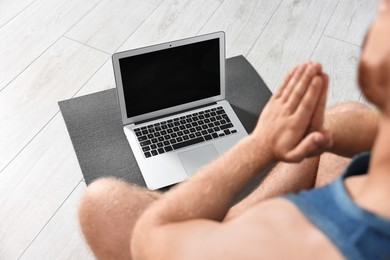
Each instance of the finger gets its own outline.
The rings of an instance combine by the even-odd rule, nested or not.
[[[322,77],[318,76],[315,76],[312,80],[304,96],[301,100],[301,101],[298,105],[296,110],[296,114],[297,118],[303,118],[311,120],[313,114],[323,88],[323,81]]]
[[[281,83],[279,88],[277,90],[274,95],[275,98],[279,98],[282,94],[284,90],[288,84],[294,74],[299,66],[300,65],[296,65],[292,67],[285,77]]]
[[[295,110],[305,94],[314,76],[318,74],[318,66],[314,64],[309,64],[306,68],[304,74],[303,72],[302,76],[289,96],[287,103],[290,110],[291,111],[295,111]]]
[[[304,158],[320,153],[324,150],[325,147],[329,146],[330,141],[329,136],[327,136],[320,132],[313,132],[304,138],[294,149],[290,151],[286,154],[285,159],[288,162],[299,162],[303,160]]]
[[[323,126],[325,110],[326,106],[327,96],[329,83],[329,79],[328,75],[324,74],[322,75],[323,81],[323,88],[320,95],[315,111],[312,117],[311,124],[309,128],[310,131],[317,131],[321,130]]]
[[[302,63],[304,64],[299,65],[294,74],[288,83],[283,92],[283,93],[282,97],[284,102],[287,101],[287,100],[295,86],[298,82],[305,70],[308,64],[306,63]]]

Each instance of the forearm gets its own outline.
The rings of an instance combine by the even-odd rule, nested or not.
[[[360,152],[371,150],[377,133],[379,114],[375,109],[368,108],[362,104],[355,102],[347,103],[336,106],[328,110],[325,117],[325,127],[330,130],[333,136],[333,145],[326,151],[339,155],[347,157],[351,157]]]
[[[272,157],[267,152],[261,145],[255,142],[251,135],[240,141],[237,145],[216,160],[201,169],[192,177],[187,181],[179,185],[169,192],[164,195],[163,198],[154,205],[146,212],[144,221],[152,221],[152,218],[160,224],[184,221],[194,219],[208,219],[218,221],[222,220],[234,201],[235,196],[242,190],[244,186],[254,178],[261,168],[265,167],[272,161]]]

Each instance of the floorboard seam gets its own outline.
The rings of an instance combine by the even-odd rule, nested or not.
[[[87,44],[74,39],[64,35],[62,37],[70,40],[82,45],[93,49],[108,55],[111,56],[112,54],[105,51],[99,49],[95,47],[91,46]]]
[[[325,31],[329,24],[340,2],[340,0],[339,0],[334,8],[334,11],[333,9],[332,13],[329,18],[321,34],[321,38],[320,36],[319,39],[316,44],[315,48],[313,48],[313,50],[310,55],[309,58],[310,59],[311,59],[320,42],[321,42],[322,37],[324,36]]]
[[[346,41],[346,40],[341,39],[328,35],[324,33],[323,36],[339,41],[347,44],[350,44],[356,47],[361,48],[362,46],[358,44]]]
[[[0,25],[0,29],[7,24],[21,13],[29,7],[34,3],[38,1],[39,0],[35,0],[33,1],[24,8],[17,13],[7,21],[6,21],[4,24]]]
[[[225,0],[224,0],[217,6],[219,7],[216,7],[214,11],[208,18],[204,24],[197,33],[196,35],[200,35],[199,34],[202,30],[207,24],[217,11],[223,3]]]
[[[81,179],[75,186],[65,199],[61,204],[55,211],[53,214],[43,226],[40,230],[32,240],[27,246],[25,249],[18,258],[19,259],[20,259],[32,244],[52,219],[65,203],[67,200],[75,190],[81,182]]]
[[[259,34],[255,41],[254,41],[252,45],[249,49],[246,54],[243,55],[246,59],[247,57],[254,47],[261,36],[262,34],[265,30],[269,24],[271,20],[274,16],[276,12],[279,8],[281,4],[283,1],[284,0],[280,0],[279,4],[277,6],[272,14],[266,23],[263,29]]]

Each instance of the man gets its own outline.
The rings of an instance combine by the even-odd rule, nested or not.
[[[293,67],[262,112],[255,130],[224,155],[203,168],[194,176],[164,194],[149,191],[112,179],[99,180],[90,185],[82,199],[79,212],[80,223],[87,241],[98,259],[249,259],[322,258],[326,259],[349,258],[355,259],[374,258],[390,259],[390,253],[390,121],[390,1],[382,0],[377,17],[366,39],[359,66],[359,79],[361,87],[367,99],[377,106],[379,113],[356,103],[344,104],[324,113],[328,80],[320,65],[310,62]],[[260,186],[246,198],[234,206],[234,198],[246,184],[254,180],[260,170],[278,161],[288,162],[278,164]],[[366,150],[372,150],[371,159],[367,153],[354,158],[342,177],[338,177],[351,156]],[[281,197],[275,196],[315,187],[323,187]]]

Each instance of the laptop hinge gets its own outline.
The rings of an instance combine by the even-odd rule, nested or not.
[[[173,113],[167,114],[160,116],[156,117],[141,121],[134,123],[134,125],[142,124],[147,122],[156,120],[179,114],[189,111],[190,111],[204,107],[205,107],[216,104],[218,103],[214,102],[212,103],[210,103],[203,105],[183,110]]]

